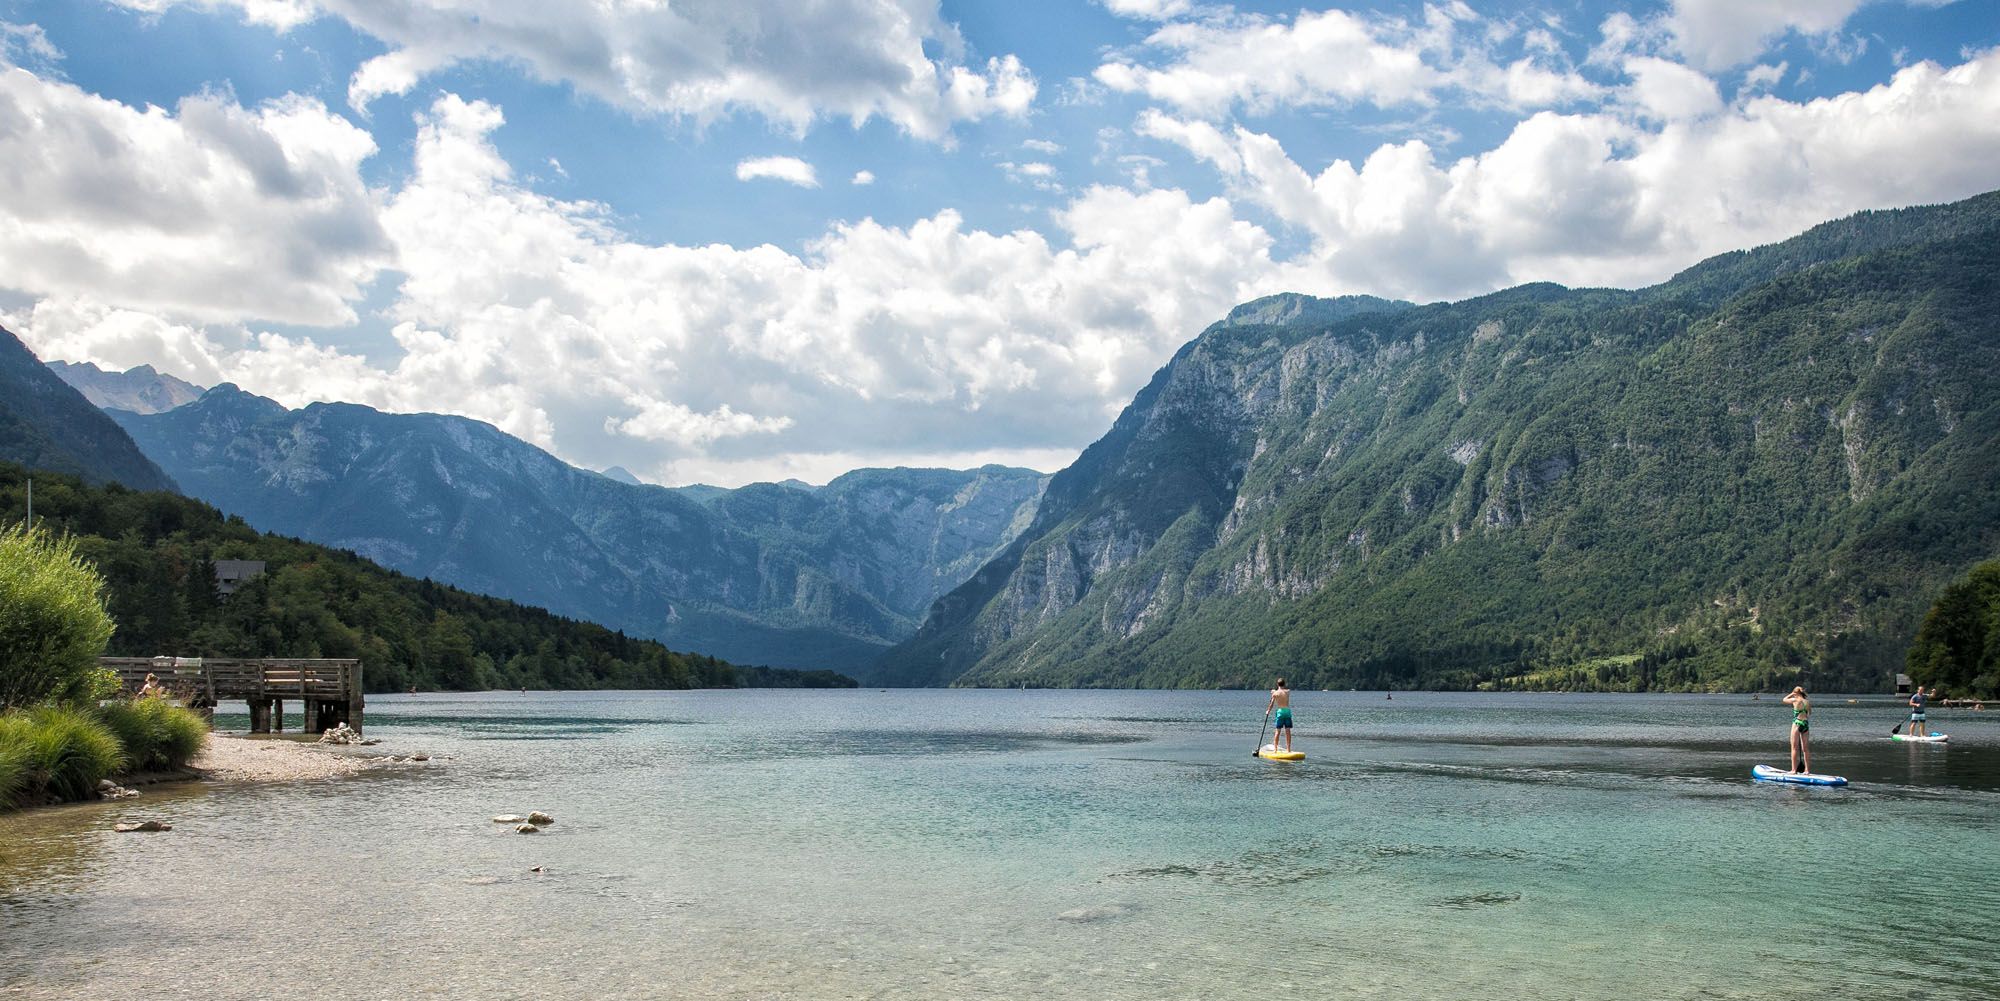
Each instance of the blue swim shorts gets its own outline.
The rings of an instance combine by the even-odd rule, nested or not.
[[[1289,729],[1293,728],[1293,723],[1292,712],[1290,708],[1280,708],[1276,710],[1274,729]]]

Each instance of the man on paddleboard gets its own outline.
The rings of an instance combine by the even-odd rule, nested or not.
[[[1926,712],[1927,696],[1922,686],[1914,686],[1912,694],[1907,702],[1911,709],[1909,724],[1909,735],[1920,737],[1928,735]]]
[[[1273,740],[1272,745],[1274,749],[1278,746],[1278,736],[1283,735],[1283,750],[1287,752],[1292,751],[1293,716],[1289,703],[1291,693],[1283,678],[1279,678],[1272,692],[1267,712],[1275,712]]]

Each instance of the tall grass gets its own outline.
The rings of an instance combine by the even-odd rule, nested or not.
[[[16,797],[25,790],[27,782],[27,769],[24,754],[9,744],[0,743],[0,810],[9,809],[18,802]]]
[[[70,801],[85,800],[96,794],[98,783],[124,766],[124,751],[118,739],[91,711],[51,706],[0,714],[0,758],[17,758],[22,781],[12,800],[23,805],[51,799]]]
[[[184,767],[202,748],[208,737],[207,723],[196,713],[158,698],[142,698],[134,700],[109,702],[100,708],[98,714],[104,724],[123,746],[128,769],[135,771],[165,771]]]

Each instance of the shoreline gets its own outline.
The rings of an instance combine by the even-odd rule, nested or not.
[[[359,752],[337,745],[321,745],[316,742],[279,736],[259,737],[213,732],[204,748],[190,763],[193,779],[223,783],[340,779],[389,765],[429,761],[429,755],[402,756]]]

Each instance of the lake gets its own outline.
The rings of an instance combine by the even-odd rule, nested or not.
[[[1302,764],[1253,759],[1262,693],[864,690],[376,696],[366,720],[383,753],[429,752],[439,760],[332,782],[152,790],[137,800],[0,817],[0,998],[253,998],[296,995],[368,998],[1369,998],[2000,998],[2000,712],[1932,711],[1951,745],[1905,745],[1884,739],[1903,711],[1887,697],[1815,700],[1815,770],[1849,776],[1847,789],[1782,788],[1748,781],[1752,763],[1784,764],[1788,712],[1774,697],[1296,693]],[[543,835],[522,836],[488,818],[537,808],[558,818]],[[168,819],[171,834],[112,835],[116,819]]]

